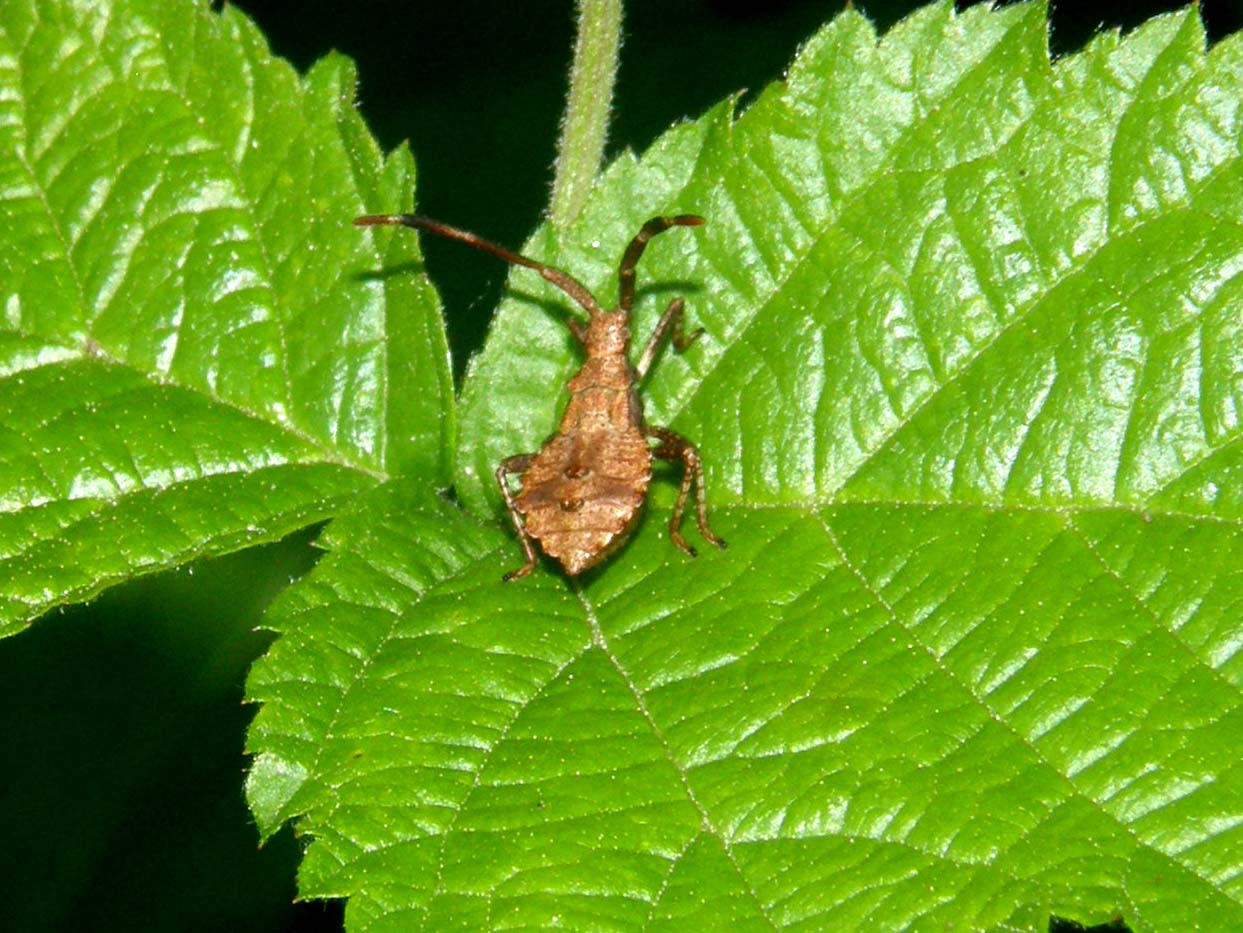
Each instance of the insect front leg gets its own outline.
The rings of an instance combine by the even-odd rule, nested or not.
[[[537,557],[532,538],[528,534],[507,480],[508,475],[521,475],[527,471],[535,459],[535,454],[526,454],[505,458],[498,467],[495,475],[512,522],[522,544],[527,562],[522,566],[505,574],[502,578],[503,583],[531,574],[537,562]]]
[[[662,316],[643,350],[636,368],[638,378],[642,379],[659,352],[662,340],[668,332],[672,329],[672,341],[676,350],[684,353],[703,333],[703,328],[698,328],[688,336],[683,332],[683,320],[684,300],[676,297],[670,304]]]
[[[680,435],[663,428],[648,426],[643,429],[647,435],[661,441],[660,445],[652,451],[652,455],[660,459],[682,461],[684,468],[679,494],[670,524],[670,538],[677,547],[690,556],[696,556],[696,550],[686,542],[680,532],[680,527],[684,509],[692,484],[696,484],[697,523],[702,536],[710,542],[723,549],[727,547],[726,542],[713,533],[708,524],[702,465],[697,449]]]

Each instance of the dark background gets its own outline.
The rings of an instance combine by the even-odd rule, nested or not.
[[[244,731],[253,711],[240,705],[246,670],[269,640],[253,630],[267,601],[314,563],[308,531],[287,541],[116,588],[90,605],[57,612],[0,646],[0,748],[6,749],[0,779],[0,930],[339,930],[340,905],[293,905],[299,844],[288,828],[261,849],[242,797]],[[418,161],[418,209],[510,245],[519,245],[540,220],[548,194],[572,40],[573,6],[569,0],[434,0],[334,0],[300,4],[247,0],[238,4],[257,21],[276,52],[303,69],[334,47],[359,61],[361,110],[385,149],[408,138]],[[780,75],[800,43],[843,5],[809,0],[630,0],[609,151],[642,150],[673,122],[694,117],[737,88],[757,90]],[[444,298],[457,367],[478,348],[507,269],[452,245],[424,239],[427,265]],[[1075,50],[1103,24],[1127,27],[1184,3],[1153,2],[1063,2],[1051,13],[1054,54]],[[1205,0],[1201,9],[1213,39],[1241,28],[1240,3]],[[884,29],[919,4],[857,0],[855,5]]]

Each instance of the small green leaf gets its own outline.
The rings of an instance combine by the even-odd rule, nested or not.
[[[448,485],[453,424],[451,376],[436,298],[421,277],[386,273],[416,255],[413,242],[384,242],[383,251],[348,222],[361,211],[409,205],[414,172],[406,151],[384,161],[353,108],[353,66],[333,55],[302,77],[271,55],[253,25],[233,9],[217,15],[204,2],[17,0],[0,7],[0,306],[0,632],[12,631],[51,606],[87,597],[113,581],[284,535],[292,529],[332,515],[345,497],[391,475],[415,475],[431,486]]]
[[[709,225],[662,235],[643,258],[635,333],[641,341],[675,294],[706,335],[683,356],[667,351],[644,388],[649,420],[687,435],[703,451],[713,525],[732,545],[690,561],[666,540],[674,487],[662,477],[630,546],[583,580],[567,581],[550,567],[504,587],[497,578],[522,560],[517,542],[418,489],[390,484],[369,494],[330,532],[331,555],[271,613],[282,638],[254,673],[251,801],[265,834],[291,817],[311,839],[300,882],[304,896],[350,896],[347,920],[355,928],[1042,929],[1054,914],[1100,923],[1120,913],[1134,930],[1243,926],[1240,613],[1243,549],[1239,204],[1243,42],[1230,38],[1207,53],[1195,11],[1165,17],[1050,65],[1042,5],[962,12],[939,2],[878,39],[862,16],[847,11],[807,42],[786,77],[735,120],[729,102],[610,168],[572,229],[538,231],[524,250],[571,271],[608,301],[621,248],[653,213],[701,212]],[[491,474],[501,457],[534,450],[554,427],[577,356],[552,308],[567,302],[527,270],[521,270],[464,388],[456,491],[475,514],[501,518]]]

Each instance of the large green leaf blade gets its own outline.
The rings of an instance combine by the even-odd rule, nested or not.
[[[644,390],[650,420],[682,432],[703,451],[713,526],[731,545],[687,561],[663,532],[674,496],[662,473],[634,540],[597,573],[561,584],[552,568],[504,588],[491,581],[521,560],[518,546],[495,535],[403,600],[393,582],[475,526],[447,507],[423,512],[385,546],[363,529],[387,526],[396,510],[365,511],[304,586],[314,609],[277,614],[285,653],[257,669],[252,801],[265,829],[294,816],[313,838],[301,882],[307,896],[351,896],[350,925],[369,928],[591,927],[1044,929],[1051,913],[1097,923],[1121,913],[1133,929],[1227,928],[1243,924],[1240,675],[1239,325],[1240,41],[1227,40],[1207,54],[1194,12],[1155,20],[1124,39],[1103,35],[1081,54],[1049,64],[1041,6],[956,12],[938,3],[878,41],[862,17],[845,13],[807,44],[788,75],[735,121],[724,106],[607,172],[580,226],[558,235],[542,229],[524,249],[570,270],[609,301],[615,256],[642,220],[655,213],[703,212],[709,226],[662,235],[644,255],[636,333],[644,336],[670,297],[682,293],[706,336],[685,355],[666,354]],[[565,302],[522,270],[465,388],[456,489],[476,514],[500,515],[491,472],[502,457],[535,449],[556,423],[575,348],[544,304]],[[517,655],[518,681],[498,678],[493,665]],[[377,645],[372,612],[399,636]],[[370,574],[352,583],[349,563],[366,560]]]
[[[1235,528],[1179,522],[1105,511],[1072,528],[1057,511],[1013,515],[991,508],[844,504],[823,510],[721,508],[717,517],[735,547],[688,564],[655,535],[641,533],[624,555],[627,568],[573,594],[543,574],[516,588],[497,581],[516,556],[512,543],[444,506],[386,488],[332,530],[329,556],[271,615],[283,639],[252,676],[251,696],[264,702],[250,741],[259,758],[249,783],[252,806],[267,833],[292,814],[313,840],[301,876],[304,896],[350,896],[350,927],[547,926],[560,917],[621,930],[677,918],[721,930],[753,920],[765,926],[964,924],[974,928],[1043,926],[1049,913],[1102,918],[1120,911],[1139,929],[1181,918],[1207,926],[1240,913],[1232,871],[1240,846],[1228,820],[1243,798],[1231,749],[1243,736],[1236,686],[1206,663],[1238,637],[1234,619],[1186,638],[1169,630],[1150,604],[1199,600],[1212,620],[1236,596],[1206,579],[1180,594],[1148,594],[1148,584],[1173,576],[1187,551],[1197,565],[1237,566],[1243,544]],[[1172,548],[1166,523],[1185,526]],[[1120,544],[1146,557],[1134,568]]]
[[[436,487],[449,482],[452,385],[436,297],[421,277],[383,275],[383,268],[409,260],[413,243],[384,243],[384,251],[348,221],[362,210],[408,206],[414,173],[407,152],[384,160],[352,107],[353,67],[338,56],[324,60],[304,78],[271,56],[255,27],[234,9],[217,14],[197,2],[20,0],[0,10],[0,183],[6,220],[0,239],[0,296],[3,300],[0,395],[5,427],[0,487],[9,550],[0,554],[4,626],[20,626],[48,607],[85,597],[117,579],[277,536],[333,513],[343,496],[388,475],[411,474]],[[105,559],[96,546],[123,529],[130,543]],[[64,565],[33,554],[54,548]]]
[[[4,497],[0,501],[0,562],[4,581],[0,631],[13,630],[52,604],[85,598],[107,585],[149,568],[240,547],[257,538],[275,539],[327,516],[371,482],[358,471],[322,458],[322,451],[272,425],[173,385],[154,385],[128,368],[89,359],[36,367],[0,381],[0,406],[11,413],[0,431],[0,455],[5,465]],[[159,425],[158,444],[135,444],[133,438],[152,435],[152,424]]]

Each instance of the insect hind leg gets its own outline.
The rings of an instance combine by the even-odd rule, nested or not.
[[[660,445],[652,451],[652,455],[660,459],[682,462],[684,469],[679,494],[674,509],[670,525],[670,539],[682,551],[692,557],[697,555],[696,549],[686,542],[680,531],[685,506],[692,485],[696,486],[696,502],[697,522],[700,532],[705,539],[722,549],[727,547],[726,542],[711,531],[708,522],[702,463],[696,447],[673,431],[648,425],[644,430],[647,435],[660,441]]]
[[[497,468],[495,475],[510,517],[524,550],[527,562],[520,567],[505,574],[502,578],[502,582],[508,582],[529,575],[537,564],[537,556],[532,539],[526,529],[507,479],[509,475],[525,473],[535,459],[535,454],[523,454],[504,459]]]

